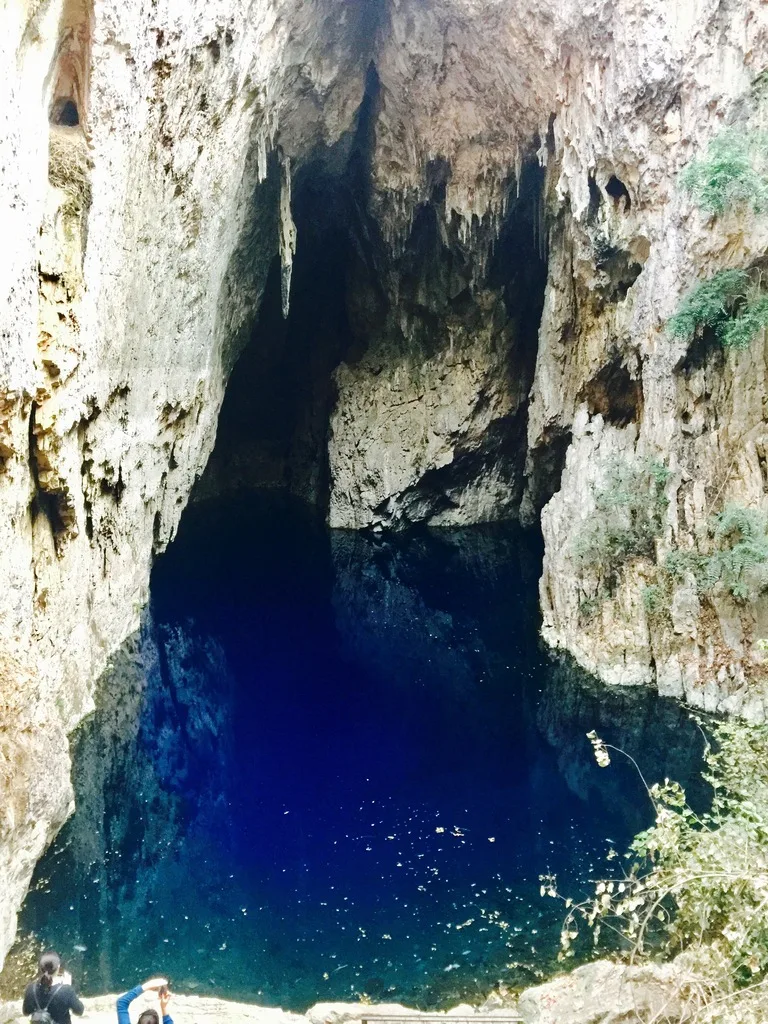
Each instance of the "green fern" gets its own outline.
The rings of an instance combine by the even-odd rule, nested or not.
[[[768,170],[766,166],[768,143],[765,132],[740,130],[733,128],[722,132],[709,144],[706,155],[703,159],[692,161],[682,172],[680,180],[681,187],[692,196],[703,209],[714,214],[722,214],[730,205],[749,204],[755,212],[760,212],[768,206]]]
[[[703,328],[709,328],[725,348],[745,349],[759,332],[768,325],[768,297],[760,293],[760,284],[745,270],[732,269],[722,271],[696,285],[683,301],[678,312],[667,321],[667,329],[671,336],[690,340]]]
[[[727,348],[743,349],[747,348],[758,333],[768,325],[768,297],[762,297],[747,305],[741,315],[734,319],[730,320],[724,325],[721,336],[722,345]]]
[[[752,591],[763,589],[765,584],[765,574],[762,568],[768,563],[768,521],[762,512],[730,504],[716,519],[714,534],[716,542],[725,545],[720,554],[720,577],[727,588],[734,596],[746,600]]]
[[[658,584],[652,584],[645,587],[642,594],[642,597],[645,610],[649,617],[655,618],[662,614],[665,609],[666,603],[666,595],[663,587]]]
[[[678,312],[667,321],[667,328],[673,337],[692,338],[697,329],[705,326],[710,328],[719,336],[729,320],[735,303],[745,298],[750,279],[744,270],[725,270],[698,284],[685,298]]]
[[[707,594],[720,584],[736,599],[742,601],[751,600],[768,587],[768,520],[762,512],[731,504],[712,520],[711,529],[715,549],[707,554],[677,550],[669,553],[663,566],[673,582],[681,582],[688,572],[693,574],[699,593]]]
[[[759,105],[765,100],[768,95],[768,68],[765,68],[753,79],[750,88],[751,97]]]

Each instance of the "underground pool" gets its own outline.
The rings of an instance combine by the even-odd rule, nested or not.
[[[435,1008],[480,999],[498,983],[532,984],[555,965],[563,906],[540,895],[540,874],[555,871],[565,892],[578,897],[601,870],[610,847],[621,849],[651,818],[650,802],[632,764],[618,755],[608,770],[595,765],[586,733],[592,728],[635,758],[649,782],[670,775],[695,789],[701,751],[699,732],[682,707],[644,692],[600,688],[543,650],[538,639],[537,586],[541,557],[537,538],[507,524],[382,538],[328,530],[315,517],[284,502],[246,499],[203,502],[187,511],[177,538],[153,571],[151,604],[141,630],[116,657],[102,683],[96,712],[74,737],[76,811],[42,861],[22,913],[14,964],[42,945],[59,949],[86,995],[119,991],[156,972],[168,973],[176,989],[302,1010],[318,1000],[370,998]]]

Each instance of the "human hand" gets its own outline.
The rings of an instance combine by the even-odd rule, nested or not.
[[[168,986],[168,979],[161,977],[160,977],[147,980],[142,986],[143,991],[158,991],[162,988]]]
[[[171,999],[171,994],[167,988],[168,987],[163,987],[158,992],[161,1010],[161,1016],[163,1017],[167,1016],[167,1009]]]
[[[72,977],[70,972],[66,971],[61,971],[59,975],[62,984],[68,985],[72,985]]]

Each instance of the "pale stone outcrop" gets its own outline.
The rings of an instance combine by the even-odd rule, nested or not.
[[[518,1012],[525,1024],[633,1024],[638,1021],[674,1022],[682,1020],[678,988],[680,974],[673,965],[628,967],[606,961],[599,961],[580,968],[549,983],[526,990],[517,998],[493,994],[481,1008],[460,1004],[444,1013],[447,1022],[454,1016],[466,1017],[482,1011],[485,1019],[496,1016],[502,1021]],[[209,997],[174,995],[170,1011],[178,1024],[193,1021],[203,1024],[214,1021],[226,1024],[359,1024],[366,1015],[386,1016],[406,1021],[419,1019],[417,1010],[398,1004],[318,1003],[301,1015],[279,1009]],[[84,998],[88,1024],[115,1024],[115,995]],[[18,1003],[0,1003],[0,1024],[22,1024]],[[157,1006],[157,999],[146,993],[132,1002],[131,1013],[134,1018],[144,1009]]]
[[[679,187],[676,177],[690,159],[705,156],[707,143],[729,124],[746,133],[762,125],[764,102],[751,84],[767,62],[765,12],[741,6],[722,19],[713,5],[671,5],[656,19],[668,18],[666,35],[638,27],[639,38],[653,46],[640,57],[647,93],[641,103],[625,77],[620,89],[603,84],[580,98],[601,126],[586,149],[577,144],[554,150],[571,201],[551,227],[549,276],[528,425],[531,495],[536,495],[537,459],[558,436],[568,438],[559,489],[541,515],[545,552],[541,592],[544,637],[551,645],[571,651],[582,666],[610,684],[651,684],[696,706],[764,720],[767,704],[762,653],[756,645],[768,625],[768,602],[763,598],[739,606],[724,594],[699,600],[689,579],[671,596],[669,614],[650,620],[643,603],[644,590],[655,581],[650,561],[627,566],[613,596],[585,617],[582,606],[598,593],[598,580],[574,555],[578,536],[594,513],[594,499],[617,458],[630,466],[655,458],[671,469],[665,529],[658,545],[659,562],[674,547],[706,546],[708,522],[730,502],[765,510],[765,446],[766,348],[762,333],[746,351],[698,353],[668,334],[664,325],[692,285],[722,269],[754,267],[768,248],[768,221],[745,205],[716,218],[701,211]],[[614,86],[634,67],[629,55],[608,74]],[[627,196],[612,197],[604,189],[612,173],[626,186]],[[592,207],[575,184],[581,180],[594,173]]]
[[[332,527],[378,529],[424,521],[434,526],[457,526],[514,517],[522,495],[526,402],[533,375],[533,347],[520,322],[507,313],[504,291],[482,280],[473,288],[473,271],[462,273],[451,266],[449,242],[444,249],[425,254],[424,274],[414,283],[404,274],[388,281],[389,312],[382,324],[369,325],[366,354],[354,363],[343,362],[334,375],[338,395],[331,417],[328,450],[332,484],[329,503],[329,522]],[[538,306],[520,287],[515,294],[520,307]],[[474,290],[470,301],[458,298]],[[535,261],[530,246],[523,252]]]
[[[679,987],[681,979],[680,971],[673,964],[659,965],[628,966],[607,961],[599,961],[586,965],[543,985],[527,990],[521,994],[517,1008],[526,1024],[634,1024],[641,1021],[677,1024],[686,1019]]]

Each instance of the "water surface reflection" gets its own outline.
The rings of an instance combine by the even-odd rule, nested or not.
[[[75,776],[78,809],[41,865],[22,916],[22,931],[63,950],[86,992],[116,991],[162,968],[179,987],[300,1009],[317,1000],[367,995],[435,1007],[484,994],[498,979],[527,984],[556,954],[560,909],[539,896],[539,873],[555,870],[576,894],[599,867],[610,840],[621,845],[650,820],[647,797],[628,763],[602,772],[592,761],[585,733],[593,727],[635,756],[648,778],[696,779],[700,735],[679,706],[644,694],[595,689],[541,651],[537,641],[536,582],[539,567],[536,542],[509,527],[426,533],[395,541],[334,532],[291,510],[221,504],[192,508],[153,578],[152,616],[119,654],[103,683],[100,709],[76,737]]]

